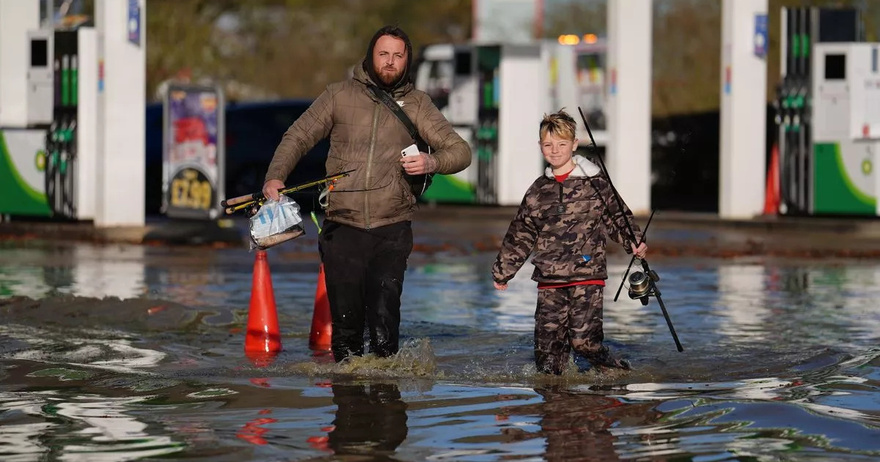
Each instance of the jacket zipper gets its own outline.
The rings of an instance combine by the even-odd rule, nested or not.
[[[371,227],[370,218],[369,195],[369,187],[370,189],[369,179],[371,175],[372,160],[374,152],[375,146],[379,108],[379,103],[377,102],[374,107],[370,145],[368,155],[365,182],[364,204],[365,216],[365,226],[368,231]]]
[[[563,186],[563,182],[558,182],[559,186],[559,204],[557,207],[557,211],[560,216],[563,212],[564,214],[564,205]]]

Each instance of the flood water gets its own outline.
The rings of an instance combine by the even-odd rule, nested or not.
[[[251,293],[253,254],[241,249],[72,244],[0,241],[0,459],[5,461],[200,460],[222,461],[341,460],[697,460],[876,460],[880,455],[880,265],[879,261],[664,258],[650,260],[661,277],[659,288],[685,352],[678,353],[655,298],[646,306],[623,295],[618,302],[611,301],[628,262],[621,253],[611,259],[605,309],[606,342],[635,369],[599,374],[575,360],[562,378],[535,374],[532,351],[535,287],[525,266],[506,292],[494,291],[489,274],[495,251],[440,249],[412,254],[403,294],[402,352],[394,359],[363,358],[341,366],[307,349],[318,271],[316,255],[291,244],[268,250],[284,350],[269,366],[259,367],[243,355],[243,334]]]

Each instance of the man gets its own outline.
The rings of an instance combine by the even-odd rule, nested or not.
[[[329,174],[352,170],[350,174],[338,181],[328,197],[324,227],[319,237],[319,249],[324,266],[332,323],[331,349],[337,362],[364,354],[363,333],[365,322],[369,330],[370,352],[382,358],[397,353],[399,345],[400,300],[407,261],[413,245],[411,222],[416,202],[404,175],[419,175],[427,173],[451,174],[465,169],[471,162],[471,148],[454,130],[425,93],[415,89],[411,79],[412,47],[407,35],[397,27],[387,26],[375,32],[361,67],[356,67],[351,79],[329,85],[310,107],[285,133],[270,164],[262,192],[268,198],[277,199],[286,178],[301,158],[321,139],[330,136],[330,148],[325,168]],[[372,84],[388,92],[408,116],[433,152],[401,157],[401,151],[414,142],[404,125],[369,89]]]

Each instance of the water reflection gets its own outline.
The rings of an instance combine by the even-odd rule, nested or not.
[[[765,329],[767,320],[772,314],[766,299],[765,282],[765,265],[731,265],[717,268],[718,286],[717,311],[719,315],[718,332],[728,337],[743,338],[747,337],[760,338],[766,336]]]
[[[107,297],[132,298],[144,294],[144,267],[145,247],[132,245],[106,246],[81,245],[72,247],[62,246],[45,249],[4,249],[4,256],[11,264],[0,266],[0,296],[18,295],[36,298],[59,294],[70,294],[79,296],[103,298]]]
[[[3,410],[0,428],[0,453],[4,454],[4,460],[118,461],[132,460],[169,454],[183,450],[183,445],[174,442],[170,436],[151,435],[147,424],[131,415],[140,404],[150,397],[112,397],[93,395],[81,395],[67,396],[56,391],[0,393],[0,410]],[[52,444],[44,444],[48,437]]]
[[[166,357],[166,353],[152,349],[136,347],[130,338],[113,338],[119,334],[94,330],[82,332],[61,332],[45,329],[9,325],[0,327],[0,334],[4,340],[0,344],[4,346],[16,341],[18,346],[15,351],[6,351],[6,359],[34,360],[42,363],[77,367],[82,366],[89,370],[104,369],[124,373],[144,374],[156,366]]]
[[[397,447],[406,439],[408,431],[407,422],[407,404],[401,400],[401,393],[395,383],[347,384],[334,384],[332,386],[334,404],[338,407],[328,436],[327,445],[336,455],[357,455],[388,456],[394,453]]]
[[[74,247],[71,259],[73,276],[69,291],[80,296],[95,297],[101,298],[111,296],[122,298],[131,298],[136,297],[144,293],[144,256],[145,248],[141,246],[102,246],[98,247]]]
[[[588,393],[575,392],[559,386],[548,386],[533,389],[544,399],[539,403],[508,408],[503,416],[505,420],[522,414],[537,420],[520,420],[501,429],[508,442],[541,437],[545,443],[544,459],[551,460],[621,461],[618,449],[620,436],[613,430],[624,425],[628,428],[654,424],[663,414],[655,409],[656,403],[652,402],[628,404],[618,398]],[[650,444],[651,437],[645,434],[646,444]]]
[[[100,460],[129,460],[172,453],[183,449],[182,445],[174,443],[169,436],[151,436],[147,431],[148,425],[129,415],[137,404],[149,399],[149,397],[118,398],[92,395],[88,396],[75,396],[66,401],[57,403],[47,408],[47,413],[66,417],[82,428],[78,438],[71,438],[70,442],[63,447],[64,454],[59,460],[93,461]],[[120,459],[118,451],[124,451],[126,455]]]
[[[610,264],[605,308],[606,335],[613,347],[632,360],[636,370],[611,378],[585,374],[566,378],[563,387],[550,386],[530,368],[536,291],[527,266],[505,293],[495,291],[487,274],[493,255],[439,258],[429,265],[414,264],[407,275],[402,333],[432,346],[430,356],[415,354],[412,363],[423,367],[380,367],[375,375],[316,366],[307,348],[317,265],[278,257],[271,269],[286,351],[259,373],[269,377],[240,386],[250,368],[241,349],[243,314],[250,292],[252,255],[148,248],[145,255],[128,248],[80,249],[10,249],[0,263],[0,296],[31,295],[38,302],[0,300],[0,377],[5,377],[0,392],[0,454],[8,460],[97,460],[112,452],[116,459],[179,450],[172,441],[188,446],[176,457],[236,460],[319,457],[354,460],[398,458],[406,460],[445,459],[662,459],[725,460],[740,457],[774,460],[781,456],[863,460],[880,455],[880,362],[876,345],[880,342],[880,264],[859,261],[795,263],[757,260],[661,260],[652,265],[662,276],[663,297],[686,352],[676,352],[656,301],[644,306],[624,295],[616,302],[611,301],[627,262]],[[405,378],[413,376],[441,380],[432,390],[409,394]],[[133,297],[125,300],[78,299],[61,294]],[[141,402],[134,395],[156,393],[158,397]],[[33,362],[30,370],[10,365]],[[168,382],[186,384],[172,390]]]
[[[260,417],[249,421],[242,426],[236,434],[236,437],[255,445],[265,445],[269,442],[264,437],[270,430],[265,426],[278,422],[278,420],[267,416],[272,413],[272,409],[263,409],[257,413],[266,417]]]
[[[40,410],[46,401],[46,396],[55,395],[54,391],[46,391],[27,394],[0,392],[0,432],[0,454],[4,455],[4,460],[17,461],[27,461],[40,460],[49,449],[44,445],[42,436],[52,431],[58,424],[33,418],[42,414]]]

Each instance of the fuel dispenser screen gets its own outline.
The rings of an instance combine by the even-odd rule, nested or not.
[[[35,39],[30,42],[31,46],[31,61],[30,65],[33,67],[44,67],[48,65],[48,40]]]

